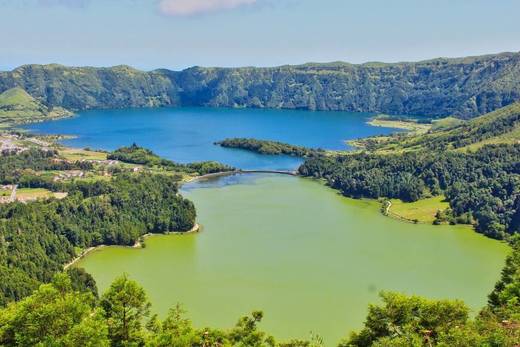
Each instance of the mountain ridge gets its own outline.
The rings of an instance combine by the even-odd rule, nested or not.
[[[0,92],[16,87],[22,88],[39,101],[50,107],[58,106],[77,111],[95,108],[191,106],[269,108],[365,112],[436,117],[455,116],[461,118],[470,118],[490,112],[520,100],[520,53],[505,52],[497,54],[456,58],[438,58],[416,62],[387,63],[369,62],[362,64],[353,64],[341,62],[286,65],[275,67],[192,67],[179,71],[164,69],[142,71],[126,65],[110,67],[69,67],[57,64],[41,65],[23,65],[7,72],[0,72]]]

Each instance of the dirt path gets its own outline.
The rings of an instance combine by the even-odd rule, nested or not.
[[[14,185],[13,189],[12,189],[9,201],[12,202],[14,202],[16,200],[16,196],[18,185]]]

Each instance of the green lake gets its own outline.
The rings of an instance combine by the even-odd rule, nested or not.
[[[498,277],[508,250],[504,244],[485,238],[467,227],[415,225],[393,220],[379,213],[379,203],[346,199],[314,180],[278,175],[243,175],[222,178],[214,181],[193,183],[185,186],[182,193],[195,203],[203,230],[199,234],[155,236],[148,238],[144,249],[105,247],[90,254],[78,263],[94,276],[102,293],[116,276],[126,273],[146,288],[155,312],[164,315],[175,303],[182,303],[196,326],[231,327],[240,316],[256,309],[264,310],[265,318],[261,327],[278,338],[307,337],[311,331],[322,335],[329,346],[362,325],[369,304],[378,302],[378,292],[382,290],[398,291],[436,298],[458,298],[464,300],[475,312],[486,303],[486,298]]]

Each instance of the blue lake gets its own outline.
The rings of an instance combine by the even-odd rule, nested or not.
[[[63,134],[77,136],[62,142],[67,145],[81,148],[88,147],[99,149],[111,150],[134,143],[148,148],[166,158],[183,163],[210,160],[218,161],[243,169],[295,169],[302,161],[297,158],[282,156],[269,156],[259,155],[242,150],[221,148],[213,143],[229,137],[251,137],[259,139],[280,141],[309,147],[339,150],[349,149],[344,140],[352,139],[380,134],[389,134],[396,129],[375,127],[365,124],[371,115],[364,113],[334,112],[318,112],[283,110],[237,109],[189,108],[162,108],[152,109],[93,110],[79,113],[77,117],[28,125],[26,129],[45,134]]]

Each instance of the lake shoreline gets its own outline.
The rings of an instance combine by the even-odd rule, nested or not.
[[[90,247],[84,250],[77,256],[71,260],[71,261],[64,265],[63,269],[66,270],[71,267],[78,262],[94,251],[113,246],[120,247],[136,249],[144,249],[143,245],[146,238],[154,236],[165,235],[183,235],[197,233],[201,231],[202,227],[199,223],[195,223],[195,225],[190,230],[182,232],[178,232],[152,233],[148,233],[141,236],[139,238],[132,246],[118,245],[106,245],[104,244]]]
[[[332,345],[341,338],[343,332],[355,330],[366,316],[366,304],[376,301],[378,290],[409,290],[424,295],[447,297],[447,288],[452,288],[457,297],[468,301],[475,310],[482,306],[503,261],[504,245],[493,242],[465,228],[454,226],[411,225],[380,216],[378,201],[345,197],[319,180],[294,178],[280,175],[260,175],[251,177],[221,178],[231,183],[212,181],[192,184],[183,195],[195,203],[200,220],[206,228],[204,233],[183,238],[162,237],[146,240],[146,252],[134,252],[128,248],[110,247],[91,254],[78,265],[94,276],[102,292],[118,274],[125,272],[152,293],[154,312],[162,317],[167,314],[167,308],[181,301],[193,320],[204,326],[230,326],[238,316],[257,307],[266,312],[265,328],[281,339],[288,338],[287,330],[291,329],[291,336],[304,338],[312,328]],[[306,320],[310,312],[317,315],[325,310],[329,318],[317,323]],[[471,262],[459,262],[455,267],[451,260],[462,255]],[[313,252],[320,253],[320,260],[307,256]],[[432,262],[425,255],[432,255],[436,264],[432,271]],[[358,262],[365,264],[369,270],[359,269]],[[471,290],[463,290],[469,281]],[[309,307],[300,302],[311,302]],[[480,269],[473,272],[467,268]]]

